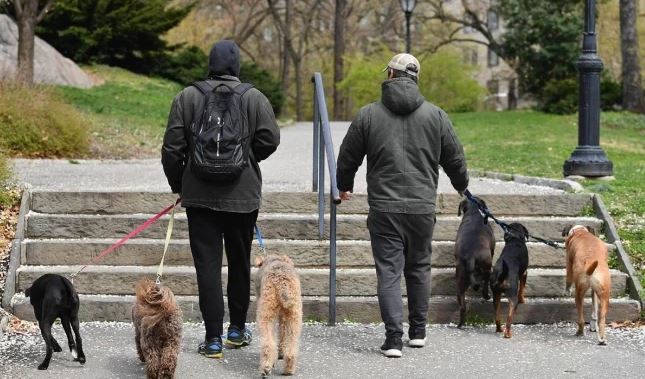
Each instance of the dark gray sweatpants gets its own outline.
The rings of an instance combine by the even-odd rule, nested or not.
[[[380,310],[382,319],[385,325],[386,336],[402,336],[403,306],[401,287],[401,273],[405,276],[407,292],[410,330],[424,329],[426,325],[431,283],[431,245],[435,221],[435,214],[411,214],[387,213],[370,210],[368,217],[368,225],[378,281],[377,290]]]

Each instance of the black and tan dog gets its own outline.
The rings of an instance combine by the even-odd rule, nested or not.
[[[504,234],[505,245],[491,275],[490,285],[493,293],[496,327],[496,332],[502,332],[501,324],[500,307],[502,292],[508,297],[509,306],[508,315],[504,332],[504,338],[512,338],[511,326],[515,312],[519,303],[524,303],[524,296],[529,260],[526,242],[529,237],[528,230],[521,224],[517,223],[513,223],[508,226],[508,230]]]
[[[44,340],[46,344],[46,357],[38,367],[39,370],[47,370],[53,352],[61,352],[62,349],[51,333],[52,325],[57,318],[61,318],[61,323],[67,336],[69,348],[75,361],[85,364],[86,360],[83,350],[79,327],[78,311],[80,302],[77,293],[72,284],[67,278],[54,274],[45,274],[34,281],[31,287],[25,290],[25,296],[29,297]],[[76,340],[72,334],[73,328]]]
[[[470,286],[476,291],[482,290],[482,296],[486,301],[490,298],[488,290],[495,244],[495,240],[492,228],[485,217],[481,215],[478,206],[464,198],[459,204],[458,215],[463,215],[458,231],[455,246],[456,275],[457,287],[457,298],[460,309],[460,321],[458,327],[462,327],[465,321],[466,309],[465,293]],[[483,200],[476,198],[482,205],[487,206]]]
[[[608,265],[608,253],[606,244],[595,235],[595,230],[591,227],[576,225],[566,227],[562,234],[566,236],[565,245],[567,253],[566,275],[567,290],[571,290],[571,285],[575,284],[575,298],[578,320],[577,336],[583,336],[585,323],[583,311],[585,294],[590,287],[592,291],[592,320],[590,324],[590,331],[598,331],[598,345],[606,345],[605,327],[606,317],[609,305],[609,300],[611,289],[611,277]]]

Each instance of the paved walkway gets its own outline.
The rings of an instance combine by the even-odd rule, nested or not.
[[[169,191],[159,158],[143,160],[31,160],[19,159],[14,161],[14,171],[18,182],[30,184],[33,188],[102,191],[103,190],[139,191]],[[312,175],[312,123],[298,123],[281,129],[281,144],[277,151],[268,159],[261,163],[265,191],[310,191]],[[549,193],[562,192],[551,188],[535,186],[484,178],[473,178],[469,187],[474,194],[507,193]],[[334,122],[331,127],[336,155],[349,126],[348,122]],[[365,171],[364,163],[357,174],[356,192],[366,192]],[[447,177],[442,172],[439,185],[439,192],[454,192]],[[328,192],[329,182],[327,178],[325,188]]]
[[[382,325],[345,325],[333,327],[318,325],[306,325],[301,339],[300,356],[296,378],[554,378],[642,378],[645,367],[645,329],[608,329],[608,346],[598,346],[592,333],[580,338],[572,336],[575,330],[574,324],[546,325],[514,325],[514,336],[510,341],[494,333],[494,326],[469,327],[459,330],[453,325],[433,325],[428,328],[428,345],[422,349],[404,348],[402,359],[389,359],[382,356],[379,351],[384,329]],[[6,335],[0,338],[0,378],[142,378],[146,375],[136,356],[132,325],[127,323],[104,323],[94,322],[80,324],[88,363],[83,366],[73,361],[69,352],[55,353],[48,371],[44,372],[35,369],[44,357],[44,344],[40,336]],[[226,351],[223,360],[206,359],[195,352],[196,345],[203,336],[203,327],[195,324],[185,324],[177,378],[258,378],[259,347],[256,339],[250,347],[238,350]],[[55,325],[54,334],[61,346],[67,346],[61,325]],[[280,375],[283,365],[279,361],[275,371],[276,376]]]

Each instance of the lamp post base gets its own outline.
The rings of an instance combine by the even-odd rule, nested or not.
[[[578,146],[571,155],[569,159],[564,162],[563,171],[565,177],[573,176],[594,177],[605,177],[613,175],[613,164],[607,157],[603,150],[598,146]]]

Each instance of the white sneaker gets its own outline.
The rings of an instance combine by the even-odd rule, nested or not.
[[[402,342],[400,337],[387,337],[385,343],[381,346],[381,350],[384,356],[391,358],[398,358],[402,356]]]
[[[412,347],[416,348],[420,348],[425,346],[426,341],[427,337],[426,339],[425,337],[421,339],[419,338],[409,340],[409,346]]]

